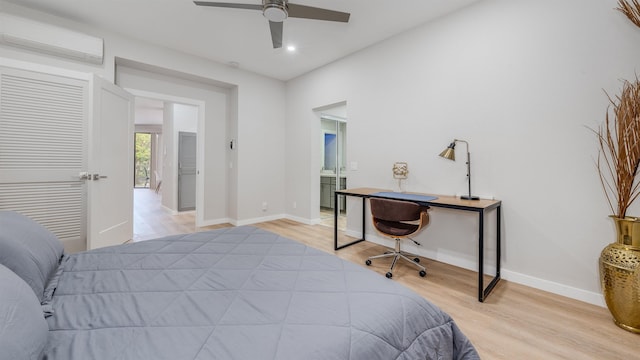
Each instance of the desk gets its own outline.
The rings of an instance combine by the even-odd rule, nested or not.
[[[500,279],[501,235],[500,219],[501,205],[501,201],[497,200],[463,200],[457,197],[441,195],[433,195],[438,198],[419,203],[434,207],[439,207],[458,210],[477,212],[479,217],[478,234],[478,245],[479,249],[478,256],[478,301],[483,302],[493,289]],[[484,287],[484,217],[485,211],[496,209],[496,274],[486,287]],[[338,190],[335,193],[335,203],[337,203],[339,195],[357,197],[362,198],[362,239],[338,246],[338,231],[337,227],[339,210],[337,206],[334,210],[334,250],[338,250],[365,240],[366,209],[365,207],[367,198],[376,197],[375,193],[382,192],[387,192],[390,190],[371,188],[356,188],[352,189]],[[433,194],[421,194],[415,193],[419,195],[431,195]],[[390,196],[384,196],[386,199]]]

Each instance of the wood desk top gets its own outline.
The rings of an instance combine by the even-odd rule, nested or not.
[[[455,196],[412,192],[405,192],[411,194],[433,196],[438,198],[427,202],[428,203],[434,206],[440,205],[444,207],[450,206],[457,207],[461,207],[479,209],[489,209],[501,205],[501,200],[495,200],[484,199],[476,200],[465,200]],[[380,192],[392,192],[394,190],[375,188],[362,187],[364,188],[357,188],[340,190],[336,190],[336,193],[347,195],[352,195],[362,197],[371,197],[371,195]]]

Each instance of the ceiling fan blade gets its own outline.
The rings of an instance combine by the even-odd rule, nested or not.
[[[319,8],[307,6],[288,3],[288,17],[322,20],[329,21],[344,22],[348,22],[350,17],[349,13],[342,12]]]
[[[245,4],[217,2],[197,1],[193,1],[195,5],[202,6],[218,7],[227,8],[234,8],[243,9],[258,10],[263,11],[263,5]]]
[[[269,21],[269,23],[271,34],[273,46],[274,50],[276,48],[281,48],[282,46],[283,32],[283,22],[277,22]]]

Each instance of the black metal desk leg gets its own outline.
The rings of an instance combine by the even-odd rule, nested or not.
[[[479,297],[479,301],[482,303],[491,292],[495,286],[500,280],[501,250],[500,252],[501,242],[500,215],[500,205],[496,209],[496,250],[496,274],[493,278],[489,283],[485,289],[480,290]],[[481,278],[479,281],[480,286],[483,286],[482,278],[484,274],[480,273]],[[483,226],[482,219],[480,222],[480,231],[482,231]],[[484,254],[482,254],[480,264],[482,264],[482,260],[484,258]],[[480,243],[482,244],[482,235],[480,238]]]
[[[483,280],[484,272],[483,268],[484,252],[484,243],[483,239],[484,231],[484,212],[480,210],[479,215],[479,252],[478,257],[479,261],[478,280],[478,301],[483,303],[484,297],[484,289]]]
[[[339,211],[338,206],[334,206],[334,250],[338,250],[338,219]],[[335,193],[334,194],[334,204],[338,205],[338,200],[339,196],[337,192]]]
[[[361,239],[364,240],[365,240],[365,233],[366,217],[365,213],[366,207],[366,198],[363,197],[362,200],[362,234]]]
[[[340,245],[338,245],[338,228],[339,206],[338,200],[340,195],[336,190],[334,200],[335,207],[334,205],[334,250],[338,250],[355,244],[360,242],[365,241],[364,229],[365,221],[365,216],[364,212],[365,206],[365,199],[366,198],[362,197],[363,205],[363,211],[362,234],[362,238]],[[341,195],[346,197],[351,194],[345,193]]]
[[[501,253],[501,227],[500,229],[501,223],[500,217],[501,215],[501,206],[496,207],[496,218],[497,216],[496,223],[496,254],[497,252],[496,259],[496,265],[497,263],[496,272],[496,278],[500,278]]]

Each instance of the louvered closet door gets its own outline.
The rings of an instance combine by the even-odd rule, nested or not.
[[[83,243],[86,238],[86,182],[79,179],[79,173],[87,167],[87,150],[88,82],[76,79],[0,67],[0,209],[18,211],[36,220],[54,233],[64,242]]]

